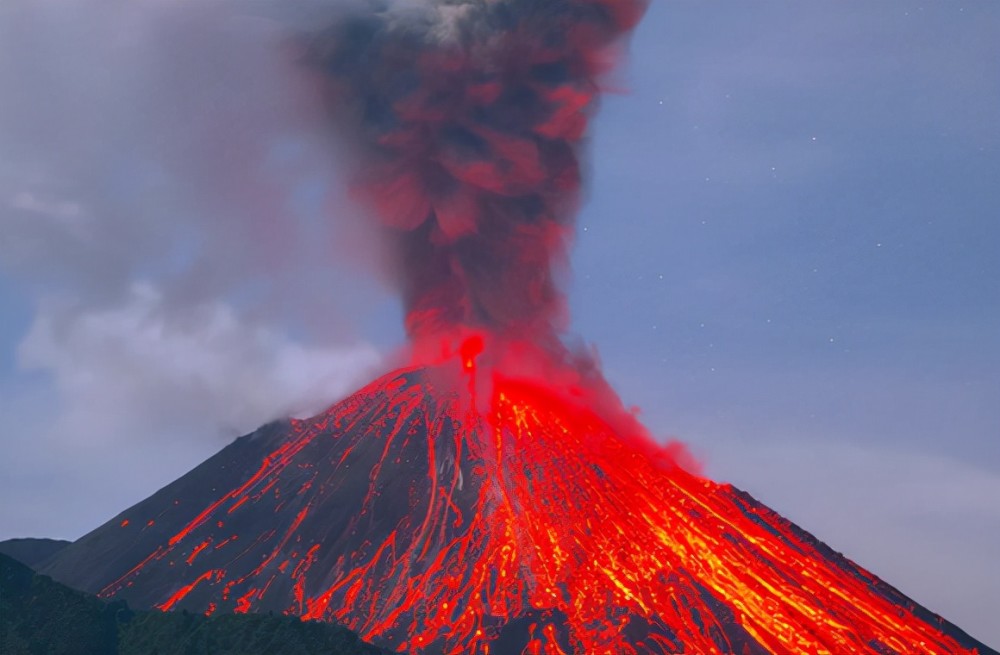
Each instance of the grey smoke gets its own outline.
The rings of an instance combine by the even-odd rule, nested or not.
[[[345,196],[309,80],[296,65],[286,38],[297,14],[226,1],[7,0],[0,9],[0,271],[28,291],[34,314],[14,362],[39,385],[0,400],[10,454],[0,471],[15,489],[30,488],[40,506],[67,506],[66,488],[88,489],[92,499],[71,521],[47,522],[34,511],[3,518],[6,530],[71,537],[120,510],[121,497],[142,497],[236,436],[280,415],[314,413],[366,379],[396,335],[383,334],[378,348],[359,329],[374,314],[394,311],[391,293],[380,282],[381,250]],[[44,478],[20,485],[29,472]]]

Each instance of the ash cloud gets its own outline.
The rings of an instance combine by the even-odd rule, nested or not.
[[[475,1],[372,4],[368,10],[341,15],[304,37],[307,62],[321,78],[334,127],[353,155],[356,194],[370,207],[395,250],[398,283],[402,291],[410,336],[436,333],[458,326],[477,326],[538,341],[551,338],[565,327],[565,302],[558,280],[581,195],[583,144],[600,89],[599,81],[614,60],[613,52],[642,15],[646,3],[636,0],[507,0],[495,2]]]

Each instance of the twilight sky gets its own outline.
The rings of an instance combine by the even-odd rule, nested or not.
[[[696,3],[655,0],[595,127],[591,187],[573,260],[574,331],[599,348],[607,376],[657,435],[685,440],[715,479],[731,481],[989,645],[1000,645],[1000,563],[1000,159],[1000,4],[993,2]],[[317,124],[316,103],[274,46],[278,27],[261,17],[234,16],[232,0],[136,0],[124,8],[109,0],[7,0],[0,7],[0,313],[0,536],[77,537],[182,474],[237,436],[276,416],[314,412],[381,369],[402,338],[398,305],[379,280],[378,255],[344,195],[342,177]]]

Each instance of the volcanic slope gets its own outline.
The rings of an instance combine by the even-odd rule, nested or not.
[[[404,369],[388,375],[312,419],[274,423],[241,438],[181,478],[61,551],[42,571],[66,584],[138,606],[212,613],[273,611],[342,623],[379,646],[413,653],[554,654],[642,653],[831,654],[995,653],[735,488],[706,480],[676,465],[673,458],[627,426],[603,419],[571,389],[559,393],[536,383],[492,374],[487,380],[442,366]]]

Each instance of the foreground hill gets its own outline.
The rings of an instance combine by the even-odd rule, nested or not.
[[[319,622],[304,622],[292,617],[264,615],[221,615],[210,618],[185,612],[132,611],[124,601],[105,602],[60,584],[5,555],[0,554],[0,651],[5,655],[184,655],[191,653],[210,653],[218,655],[383,655],[387,652],[362,642],[346,628]]]
[[[34,569],[41,568],[45,561],[72,543],[70,541],[44,538],[16,538],[0,541],[0,554],[6,555]]]

